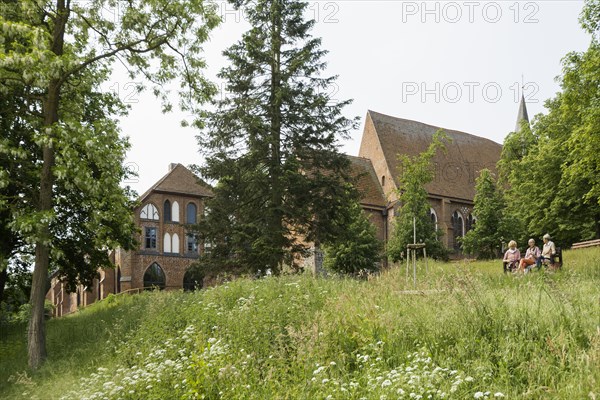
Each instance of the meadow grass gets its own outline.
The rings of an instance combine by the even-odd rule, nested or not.
[[[308,275],[273,277],[257,280],[241,279],[195,293],[151,292],[129,296],[115,296],[71,315],[47,323],[49,361],[36,373],[26,369],[25,326],[2,327],[0,334],[0,398],[15,399],[353,399],[439,398],[600,399],[600,248],[564,252],[565,268],[557,273],[540,272],[516,276],[503,274],[500,261],[441,263],[429,262],[428,273],[420,262],[416,288],[401,264],[365,281],[337,277],[315,278]]]

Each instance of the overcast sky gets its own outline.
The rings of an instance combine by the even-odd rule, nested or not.
[[[543,103],[560,89],[554,78],[561,72],[561,58],[568,52],[586,50],[590,38],[579,26],[578,17],[583,5],[583,1],[413,1],[337,1],[309,2],[309,16],[318,21],[312,35],[322,38],[324,48],[328,50],[326,75],[340,75],[336,85],[328,89],[334,99],[354,99],[353,104],[345,109],[347,117],[360,116],[361,125],[343,145],[342,150],[350,155],[357,155],[367,110],[470,133],[502,143],[506,135],[515,128],[522,83],[530,117],[544,111]],[[202,163],[195,137],[197,133],[193,128],[181,128],[179,122],[185,115],[174,113],[162,115],[159,104],[150,92],[135,94],[131,80],[116,76],[109,86],[132,106],[130,114],[121,124],[123,134],[129,136],[132,146],[127,162],[140,176],[128,184],[141,194],[165,174],[169,163],[177,162],[185,165]],[[213,32],[210,43],[206,44],[207,75],[220,85],[215,73],[227,62],[220,53],[237,40],[248,27],[242,12],[235,12],[226,2],[217,2],[225,22]]]

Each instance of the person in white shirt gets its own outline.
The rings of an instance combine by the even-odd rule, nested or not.
[[[551,237],[548,233],[543,236],[543,240],[544,244],[543,247],[542,252],[538,260],[538,265],[541,265],[542,263],[549,262],[552,266],[553,262],[553,256],[556,252],[555,244],[551,241]]]

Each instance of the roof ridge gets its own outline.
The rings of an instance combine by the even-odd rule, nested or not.
[[[168,176],[172,174],[175,169],[180,165],[183,166],[182,164],[178,163],[177,164],[177,165],[169,170],[168,172],[147,190],[139,197],[139,202],[143,202],[147,196],[149,196],[151,192],[157,188],[161,183],[165,181]]]
[[[442,127],[426,123],[420,121],[403,118],[390,115],[370,110],[367,112],[370,113],[392,119],[397,121],[401,121],[414,123],[426,126],[431,128],[435,128],[437,130],[441,129],[447,132],[457,133],[466,135],[480,139],[492,142],[496,144],[501,145],[502,144],[498,143],[491,139],[463,131],[449,128]]]

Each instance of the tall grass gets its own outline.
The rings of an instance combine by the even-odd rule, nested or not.
[[[111,298],[68,317],[50,321],[48,328],[49,361],[36,373],[26,369],[24,326],[10,328],[0,334],[0,398],[57,399],[188,399],[349,399],[436,398],[600,399],[600,248],[565,252],[565,269],[556,273],[539,272],[521,276],[503,275],[500,262],[429,263],[428,273],[420,264],[416,288],[402,265],[366,281],[298,276],[236,281],[196,293],[158,292]]]

